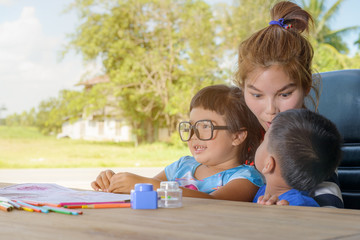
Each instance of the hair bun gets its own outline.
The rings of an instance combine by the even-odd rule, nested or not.
[[[284,23],[286,24],[290,24],[292,25],[292,29],[294,29],[300,33],[309,31],[309,23],[313,24],[313,20],[311,16],[308,12],[304,10],[296,4],[288,1],[284,1],[277,3],[271,10],[271,18],[276,21],[281,18],[284,18]]]

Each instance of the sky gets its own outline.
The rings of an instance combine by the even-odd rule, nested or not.
[[[85,65],[80,55],[71,52],[61,59],[60,54],[68,40],[67,34],[75,33],[75,26],[80,22],[75,12],[63,13],[63,9],[74,0],[0,0],[0,119],[14,113],[20,113],[37,107],[41,101],[58,96],[59,91],[64,89],[81,90],[82,86],[75,86],[80,80],[84,73],[92,69],[94,75],[94,65]],[[360,25],[360,18],[358,14],[360,0],[345,0],[335,20],[331,23],[334,29],[356,25]],[[360,33],[348,35],[346,41],[352,44],[358,37]],[[225,2],[227,0],[206,0],[210,3]],[[336,0],[326,0],[331,5]],[[353,54],[356,49],[349,44]]]

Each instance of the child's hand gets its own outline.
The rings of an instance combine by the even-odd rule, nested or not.
[[[286,200],[279,200],[278,196],[276,195],[271,196],[270,194],[265,194],[264,196],[260,196],[258,199],[257,203],[263,205],[289,205],[289,202]]]
[[[110,185],[108,189],[109,192],[120,193],[130,193],[131,190],[134,189],[134,185],[137,183],[142,183],[148,182],[147,178],[134,174],[126,172],[122,172],[114,175],[112,177],[110,181]]]
[[[110,184],[110,180],[115,173],[111,170],[105,170],[100,173],[96,179],[96,181],[94,181],[91,183],[91,187],[95,190],[97,191],[101,190],[105,192],[109,192],[108,191]]]

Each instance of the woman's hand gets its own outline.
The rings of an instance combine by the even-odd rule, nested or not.
[[[115,173],[111,170],[105,170],[100,173],[96,179],[96,180],[91,183],[91,187],[96,191],[102,190],[103,191],[107,193],[110,185],[110,180]]]
[[[265,205],[289,205],[289,202],[286,200],[279,200],[278,196],[276,195],[265,194],[265,195],[259,197],[257,201],[258,204]]]

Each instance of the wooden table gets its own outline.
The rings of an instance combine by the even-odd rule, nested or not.
[[[225,239],[288,239],[292,240],[301,239],[339,239],[354,240],[360,239],[360,211],[356,210],[282,206],[262,206],[255,204],[230,201],[189,198],[183,198],[183,208],[171,209],[143,210],[125,209],[83,209],[84,215],[75,216],[56,213],[34,213],[18,210],[7,212],[0,211],[0,239],[64,239],[68,240],[73,239],[83,240],[98,239]],[[0,182],[0,187],[8,185]]]

